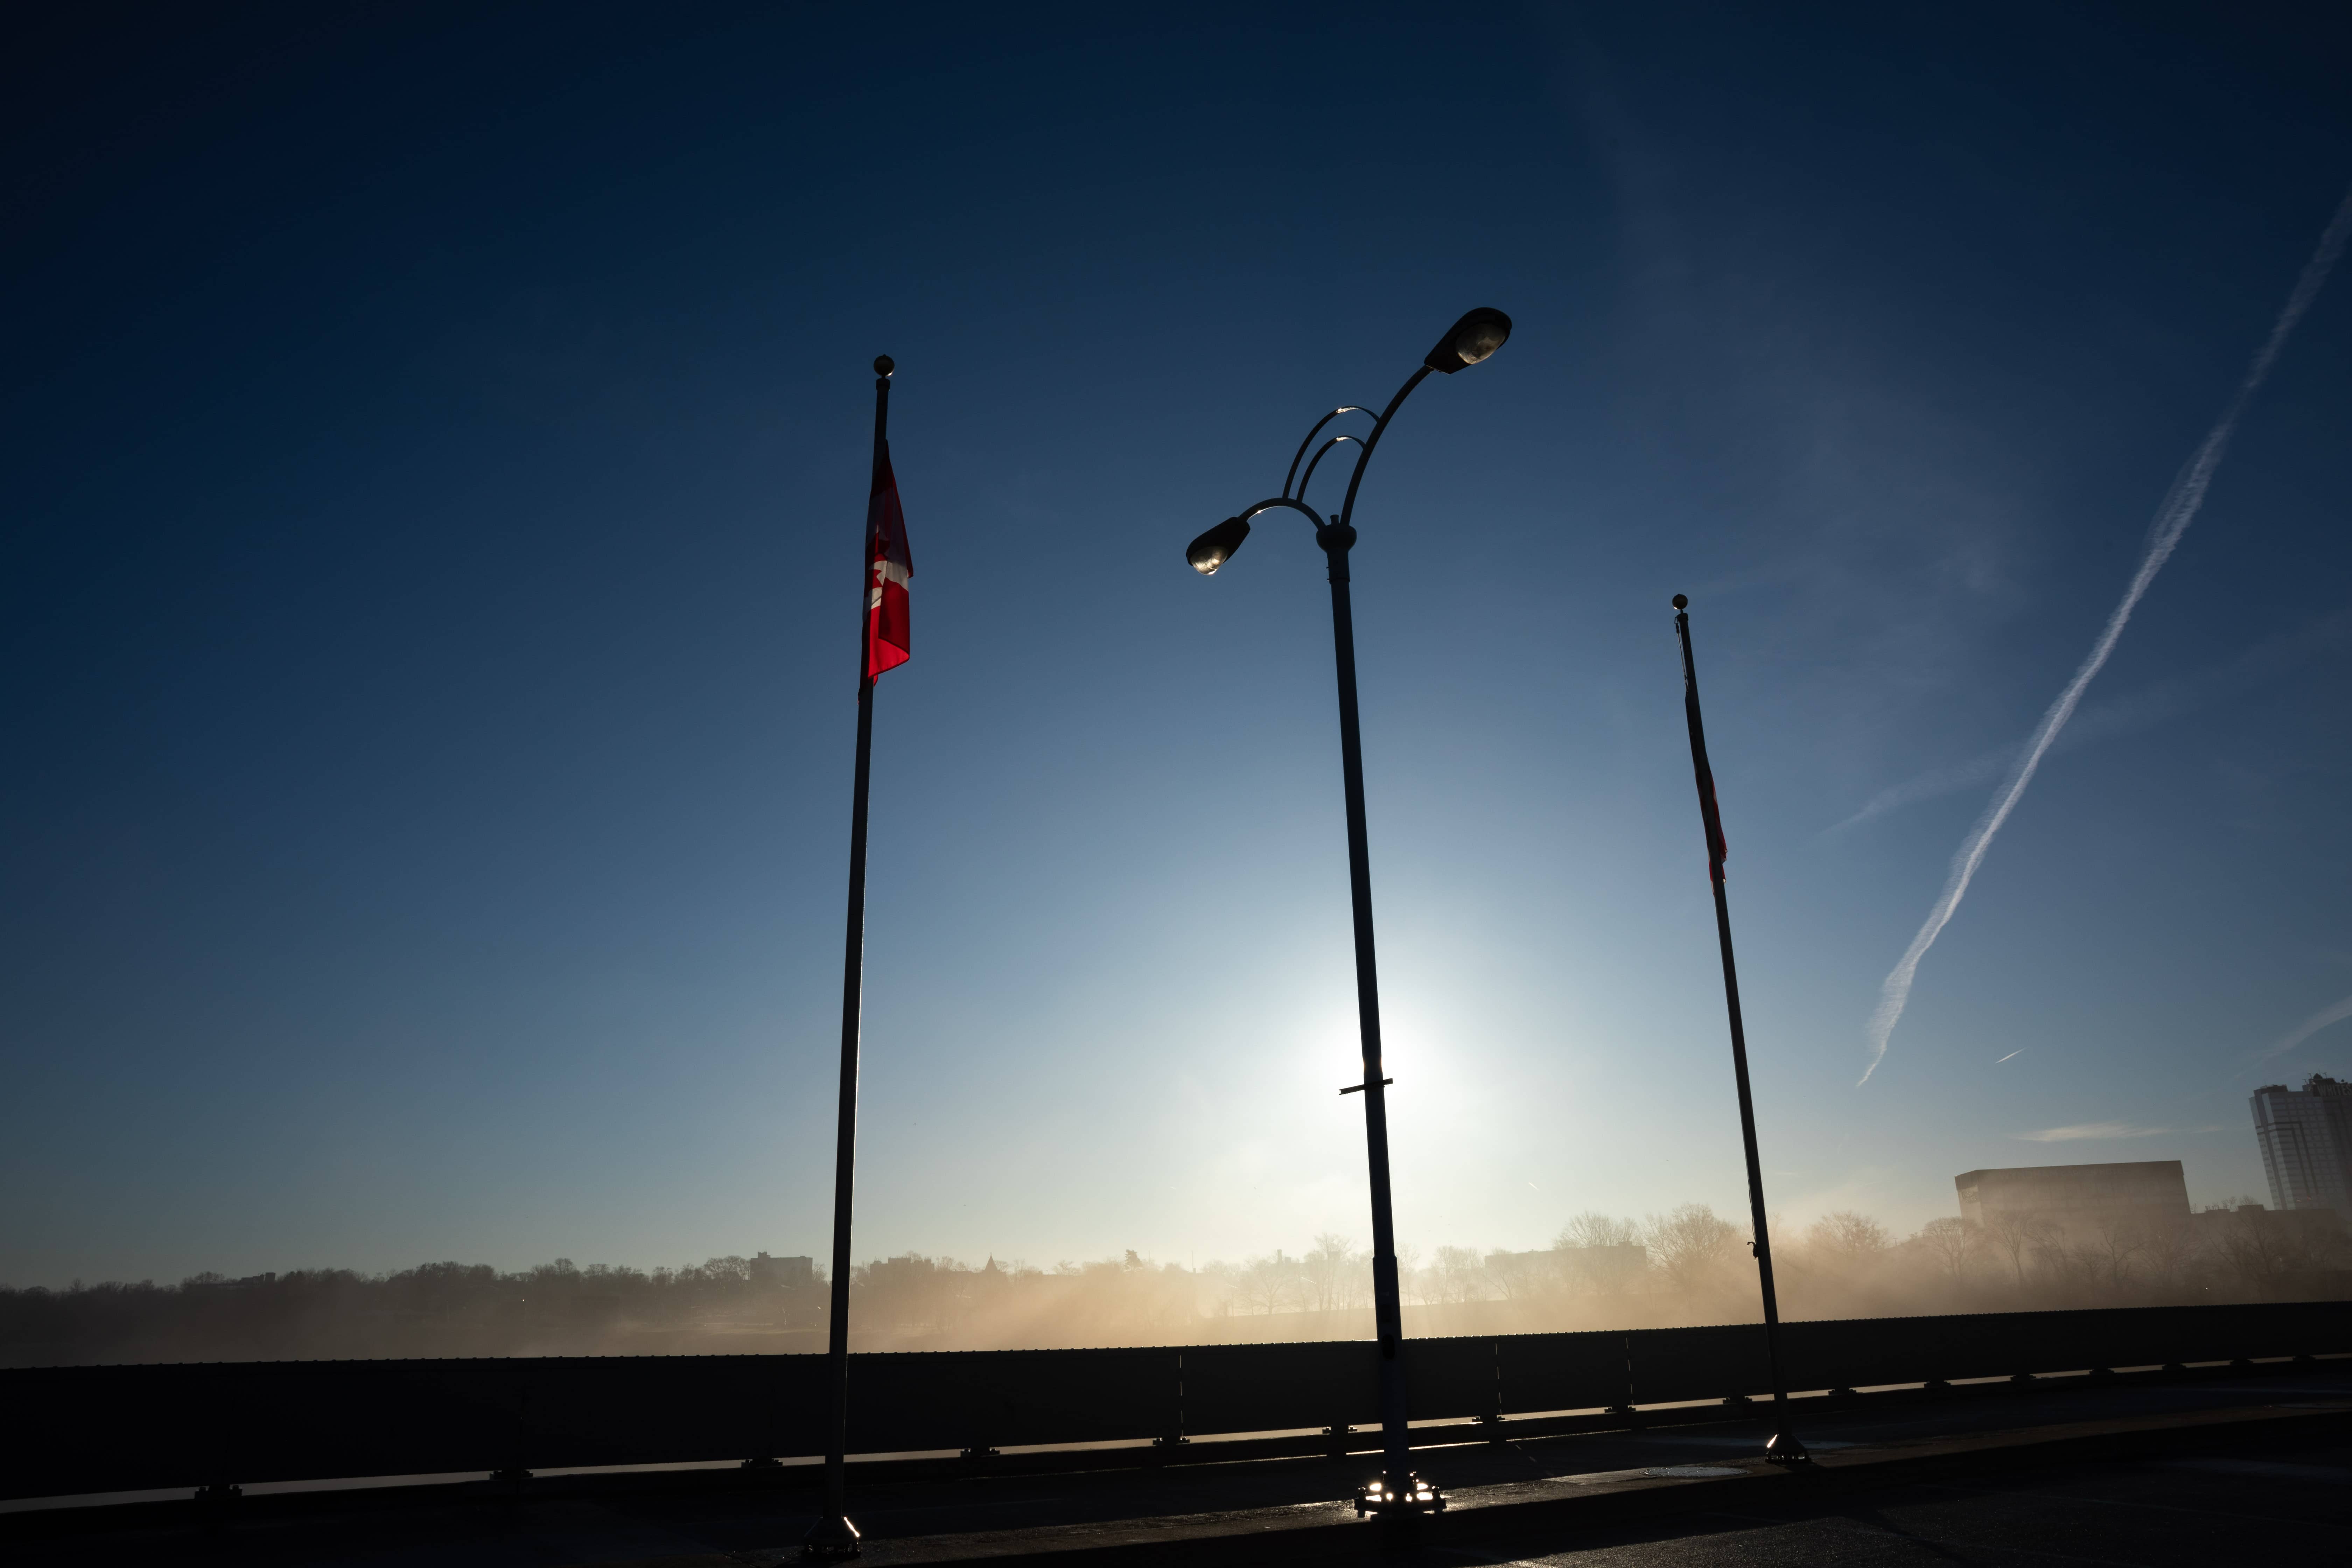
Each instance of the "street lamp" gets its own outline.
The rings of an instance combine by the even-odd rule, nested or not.
[[[1460,317],[1397,392],[1365,436],[1335,434],[1307,456],[1323,428],[1345,414],[1371,412],[1362,405],[1343,405],[1318,420],[1297,448],[1281,492],[1205,531],[1186,548],[1186,560],[1202,575],[1212,575],[1229,561],[1250,532],[1250,519],[1273,509],[1296,510],[1315,525],[1317,542],[1327,554],[1332,605],[1344,791],[1349,861],[1363,1080],[1339,1091],[1364,1095],[1371,1205],[1372,1256],[1384,1452],[1382,1475],[1358,1490],[1357,1513],[1442,1511],[1445,1505],[1441,1489],[1411,1472],[1399,1267],[1393,1231],[1381,1045],[1348,561],[1357,536],[1350,518],[1368,460],[1402,403],[1431,373],[1450,374],[1489,358],[1510,335],[1511,320],[1500,310],[1481,308]],[[1328,521],[1303,500],[1324,457],[1343,443],[1359,447],[1337,519]]]

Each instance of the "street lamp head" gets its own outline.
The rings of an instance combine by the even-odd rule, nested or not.
[[[1481,307],[1466,313],[1454,323],[1424,359],[1428,369],[1449,374],[1489,358],[1507,340],[1513,327],[1510,318],[1501,310]]]
[[[1201,534],[1186,549],[1186,559],[1195,571],[1205,576],[1213,574],[1238,549],[1250,531],[1250,522],[1237,516],[1226,520]]]

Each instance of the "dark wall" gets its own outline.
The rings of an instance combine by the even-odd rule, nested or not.
[[[823,1453],[824,1356],[783,1355],[246,1363],[0,1370],[0,1496],[29,1496],[276,1480],[808,1456]],[[1376,1345],[1352,1342],[1176,1348],[866,1354],[852,1357],[852,1451],[869,1453],[1067,1443],[1377,1424]],[[2315,1302],[1797,1322],[1783,1329],[1791,1388],[1803,1389],[2352,1351],[2352,1304]],[[1739,1326],[1408,1341],[1412,1416],[1425,1420],[1768,1394],[1762,1328]]]

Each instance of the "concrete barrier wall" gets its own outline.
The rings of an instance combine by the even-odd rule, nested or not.
[[[253,1363],[0,1370],[0,1496],[23,1497],[264,1481],[810,1456],[823,1452],[827,1393],[822,1355],[775,1355]],[[1377,1347],[1367,1342],[1094,1350],[858,1354],[852,1357],[852,1451],[874,1453],[1108,1441],[1377,1424]],[[1790,1323],[1783,1330],[1790,1387],[1797,1390],[2352,1351],[2352,1303],[2324,1302],[2057,1311]],[[1766,1394],[1769,1390],[1761,1326],[1758,1325],[1419,1340],[1404,1344],[1413,1418],[1444,1419]]]

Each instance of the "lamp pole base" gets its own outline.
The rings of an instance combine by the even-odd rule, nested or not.
[[[1372,1514],[1414,1514],[1444,1512],[1447,1503],[1440,1488],[1411,1472],[1400,1480],[1392,1481],[1386,1477],[1370,1481],[1359,1489],[1355,1501],[1359,1518]]]
[[[856,1558],[861,1555],[860,1532],[845,1515],[835,1514],[818,1521],[804,1536],[800,1553],[802,1562],[835,1562]]]

